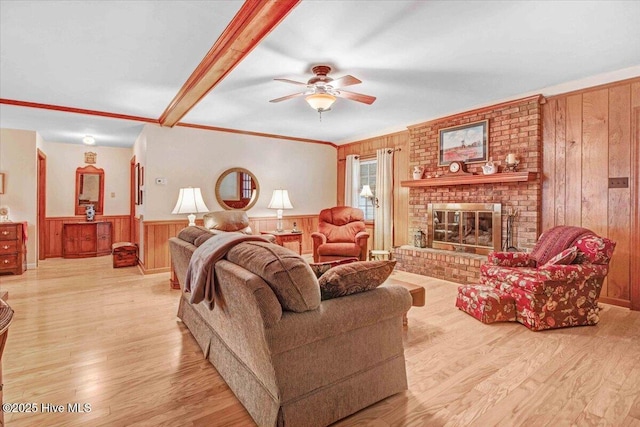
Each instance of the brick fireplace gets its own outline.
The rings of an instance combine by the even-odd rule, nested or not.
[[[520,161],[518,171],[530,172],[532,177],[526,181],[512,182],[499,182],[499,177],[495,176],[497,182],[479,182],[439,185],[419,186],[411,185],[409,189],[409,229],[412,234],[419,229],[429,230],[428,206],[434,203],[459,203],[498,204],[502,206],[501,235],[506,236],[507,219],[505,212],[517,211],[513,227],[513,246],[526,251],[533,247],[540,232],[541,214],[541,180],[542,134],[541,103],[543,98],[538,95],[438,119],[409,127],[410,171],[415,166],[424,166],[426,175],[446,174],[446,168],[438,166],[438,135],[440,129],[485,120],[489,120],[488,141],[488,155],[499,167],[499,173],[503,172],[506,155],[514,152]],[[397,269],[464,283],[478,281],[480,264],[486,260],[486,255],[480,255],[409,246],[402,246],[395,249]],[[467,164],[467,170],[481,176],[483,163]]]

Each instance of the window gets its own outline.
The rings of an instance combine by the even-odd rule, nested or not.
[[[252,180],[251,175],[242,172],[241,177],[242,183],[241,181],[242,198],[249,199],[251,198],[252,188]]]
[[[373,199],[360,196],[358,207],[364,211],[365,220],[371,221],[374,220],[374,209],[376,190],[376,183],[377,159],[371,159],[369,160],[360,160],[360,181],[358,189],[359,193],[365,185],[369,185],[374,196]]]

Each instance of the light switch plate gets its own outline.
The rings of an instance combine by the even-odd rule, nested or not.
[[[614,178],[609,178],[608,184],[608,188],[628,188],[629,186],[629,178],[627,177],[618,177]]]

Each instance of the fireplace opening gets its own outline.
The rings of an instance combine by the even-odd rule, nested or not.
[[[430,248],[473,253],[486,255],[493,250],[500,251],[501,243],[501,204],[463,203],[433,203],[428,205],[427,216],[429,221],[428,244]]]

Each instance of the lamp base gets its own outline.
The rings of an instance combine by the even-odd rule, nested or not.
[[[196,219],[196,215],[194,214],[189,214],[187,218],[188,218],[189,222],[188,226],[194,226],[196,225],[195,221]]]
[[[284,231],[283,226],[283,218],[282,220],[283,211],[282,209],[278,209],[277,212],[277,216],[276,231],[278,232],[282,232]]]

